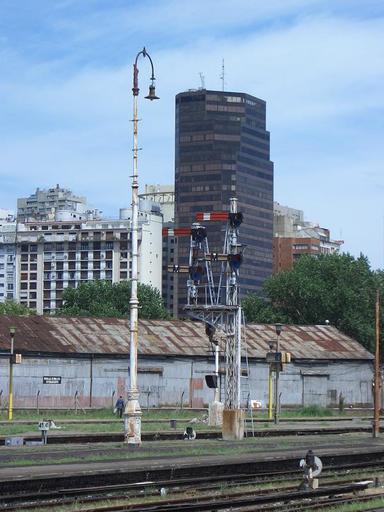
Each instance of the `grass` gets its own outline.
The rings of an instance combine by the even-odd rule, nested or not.
[[[21,420],[32,422],[29,424],[21,424],[9,422],[0,426],[0,436],[35,434],[38,434],[37,424],[39,420],[46,419],[53,419],[60,430],[53,430],[53,432],[74,433],[72,432],[85,433],[116,433],[123,432],[124,428],[123,420],[118,418],[108,409],[102,409],[104,410],[92,411],[90,415],[77,415],[70,411],[41,411],[39,416],[37,412],[25,411],[17,411],[14,415],[14,421]],[[193,411],[174,409],[176,410],[158,411],[143,411],[142,418],[142,431],[159,431],[159,432],[172,430],[169,421],[156,421],[161,420],[177,419],[177,424],[176,431],[182,433],[185,429],[191,419],[196,418],[200,419],[205,413]],[[195,430],[203,430],[209,428],[207,424],[202,422],[192,424]],[[97,423],[96,420],[111,420],[110,422],[102,423]],[[87,423],[81,423],[82,420],[87,420]],[[151,423],[146,423],[145,420],[151,420]],[[67,423],[59,423],[64,419]],[[0,419],[7,420],[0,415]],[[73,423],[70,423],[71,420],[77,420]],[[96,423],[90,423],[93,419]]]
[[[316,405],[312,405],[288,410],[284,409],[280,412],[279,417],[282,419],[309,418],[329,417],[342,418],[349,417],[345,413],[341,413],[337,412],[333,409],[322,407]],[[253,414],[254,419],[264,419],[268,422],[268,414],[266,410],[260,411],[255,410]]]
[[[48,464],[57,465],[70,463],[95,462],[99,462],[119,460],[127,460],[162,457],[164,456],[164,452],[154,450],[152,446],[147,446],[143,445],[139,451],[130,451],[122,449],[113,451],[113,454],[109,453],[84,454],[79,456],[73,455],[60,457],[58,456],[48,460],[44,453],[44,447],[41,451],[40,456],[21,458],[8,462],[2,461],[3,467],[8,466],[29,466],[42,464],[46,465]],[[251,447],[249,442],[245,442],[242,446],[217,446],[216,442],[209,445],[205,443],[198,445],[190,441],[180,441],[175,443],[171,450],[167,450],[166,457],[191,457],[209,455],[224,455],[249,453]]]
[[[289,417],[329,417],[334,416],[334,411],[331,409],[322,407],[315,405],[310,406],[302,407],[293,411],[288,411],[282,412],[281,416],[288,418]]]
[[[37,411],[14,410],[14,423],[8,422],[0,426],[0,436],[19,435],[34,433],[38,434],[37,423],[43,419],[53,419],[57,425],[62,427],[55,432],[72,433],[76,432],[83,433],[117,433],[123,431],[123,421],[113,414],[111,408],[87,410],[85,414],[80,409],[76,415],[75,410],[40,410],[38,415]],[[163,410],[143,410],[142,419],[142,431],[156,431],[161,432],[171,430],[169,419],[177,419],[177,432],[183,432],[192,418],[200,419],[207,414],[203,411],[192,411],[187,409],[181,410],[176,408]],[[313,405],[289,411],[282,411],[280,417],[285,419],[294,418],[314,418],[335,417],[340,416],[330,409]],[[267,417],[267,413],[259,413],[254,417],[265,419],[265,423],[256,423],[254,427],[270,428],[271,424]],[[208,423],[199,422],[192,424],[195,430],[213,429],[206,424]],[[0,413],[0,420],[7,421],[7,413],[3,409]],[[17,424],[17,420],[28,421],[30,425]],[[107,423],[96,423],[100,420]],[[150,423],[145,422],[150,419]]]
[[[111,408],[97,409],[83,411],[80,408],[77,413],[73,410],[58,410],[40,409],[39,413],[36,411],[14,410],[13,416],[13,420],[38,421],[44,418],[53,419],[55,422],[61,420],[108,420],[119,419],[113,413]],[[176,409],[158,410],[143,410],[142,418],[151,420],[164,419],[189,419],[202,416],[205,412],[201,411],[182,410]],[[7,411],[4,410],[0,412],[0,420],[7,420]]]
[[[367,511],[371,509],[376,509],[380,507],[380,510],[384,504],[384,498],[380,497],[381,498],[373,498],[372,500],[363,502],[355,502],[351,501],[350,503],[330,508],[327,507],[326,510],[329,512],[352,512]]]

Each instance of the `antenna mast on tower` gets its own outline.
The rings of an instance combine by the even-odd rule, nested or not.
[[[205,89],[205,78],[203,73],[201,72],[199,72],[199,74],[201,82],[201,88],[204,89]]]
[[[225,68],[224,57],[222,60],[222,72],[220,76],[220,78],[222,82],[222,90],[224,93],[225,85]]]

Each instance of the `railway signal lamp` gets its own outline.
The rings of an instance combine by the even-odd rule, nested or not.
[[[212,325],[206,322],[205,331],[208,337],[210,342],[214,342],[213,337],[216,331],[215,327]]]
[[[276,323],[275,326],[275,328],[277,336],[281,336],[279,335],[281,334],[283,329],[283,325],[280,323]]]
[[[198,284],[201,280],[204,273],[204,270],[202,266],[198,265],[199,266],[191,266],[190,269],[190,277],[192,281],[193,279],[194,284]]]
[[[208,374],[210,375],[205,375],[205,380],[208,387],[208,388],[212,389],[216,389],[218,386],[218,376],[214,374]]]
[[[235,271],[239,270],[240,267],[243,259],[242,254],[232,254],[228,256],[229,262],[229,264],[232,271]]]
[[[243,214],[240,212],[230,212],[229,215],[229,219],[231,227],[236,228],[238,228],[241,224],[243,221]]]
[[[205,227],[201,226],[194,226],[191,228],[191,232],[192,240],[197,243],[201,243],[207,236],[207,231]]]

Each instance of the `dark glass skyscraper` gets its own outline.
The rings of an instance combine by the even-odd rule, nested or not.
[[[244,220],[240,230],[240,240],[246,247],[240,274],[240,287],[242,296],[249,292],[259,292],[263,282],[272,272],[273,200],[273,164],[270,159],[270,135],[266,128],[266,105],[265,101],[244,93],[210,91],[202,89],[181,93],[176,96],[175,203],[175,227],[190,226],[195,220],[195,213],[199,211],[206,212],[228,210],[230,197],[238,197],[238,210],[244,214]],[[223,245],[224,227],[222,223],[207,223],[209,240],[211,250],[220,251]],[[180,238],[178,244],[178,262],[185,265],[189,247],[189,240]],[[185,304],[186,290],[184,280],[180,274],[179,279],[179,305]]]

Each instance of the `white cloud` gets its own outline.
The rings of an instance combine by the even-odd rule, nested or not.
[[[129,202],[130,190],[132,131],[130,120],[132,116],[132,62],[140,46],[136,44],[152,31],[163,36],[168,32],[170,40],[160,39],[148,48],[155,63],[158,93],[162,101],[152,103],[143,101],[150,73],[149,61],[140,60],[140,111],[139,140],[143,150],[139,156],[140,182],[172,183],[174,164],[174,97],[178,92],[200,85],[199,71],[204,74],[207,88],[220,89],[221,58],[225,58],[227,89],[248,92],[266,100],[268,121],[272,142],[272,158],[276,166],[276,189],[278,201],[306,210],[307,217],[339,231],[340,225],[354,252],[365,251],[377,264],[382,264],[373,239],[374,228],[367,228],[367,239],[356,235],[355,225],[368,225],[383,189],[381,142],[383,126],[370,126],[370,118],[384,107],[382,56],[384,52],[384,18],[336,16],[322,11],[323,2],[302,0],[258,2],[244,0],[236,4],[226,1],[186,3],[181,10],[179,2],[150,3],[150,17],[144,6],[104,13],[105,23],[100,26],[101,12],[84,18],[56,22],[60,31],[73,34],[67,46],[83,45],[86,53],[92,51],[92,41],[97,40],[95,51],[104,44],[110,44],[109,36],[125,43],[114,47],[114,54],[124,52],[123,64],[93,59],[79,69],[70,61],[77,57],[69,53],[35,63],[2,44],[3,75],[0,82],[1,107],[0,176],[0,206],[14,207],[16,197],[9,197],[9,190],[17,190],[17,195],[26,195],[35,188],[59,183],[87,196],[93,204],[112,214]],[[344,214],[358,199],[362,205],[360,216]],[[328,188],[325,198],[322,194],[325,180]],[[171,46],[176,35],[180,45]],[[128,35],[121,31],[129,25]],[[205,22],[200,27],[203,12]],[[282,16],[292,16],[288,22]]]

